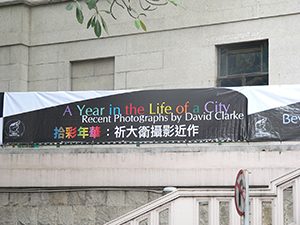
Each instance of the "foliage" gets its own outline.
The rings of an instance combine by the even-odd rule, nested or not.
[[[100,37],[103,29],[108,35],[108,27],[102,15],[104,14],[110,14],[113,19],[117,19],[114,13],[115,7],[119,7],[125,10],[132,19],[133,17],[135,26],[137,29],[141,28],[145,31],[147,31],[146,25],[144,23],[140,18],[148,16],[143,12],[156,10],[158,8],[170,4],[184,8],[181,4],[176,2],[173,0],[139,0],[139,3],[138,3],[141,13],[132,8],[132,3],[128,0],[105,0],[108,4],[109,10],[99,9],[99,0],[84,0],[83,2],[85,3],[88,9],[94,11],[93,15],[90,18],[87,23],[87,28],[93,28],[96,36]],[[84,17],[82,7],[78,0],[74,0],[66,6],[66,10],[71,11],[75,5],[76,14],[76,18],[79,23],[83,25]],[[50,2],[53,0],[49,0],[49,4]]]

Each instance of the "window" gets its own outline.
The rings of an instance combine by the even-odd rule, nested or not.
[[[199,202],[199,225],[208,225],[209,223],[209,203],[207,202]]]
[[[219,224],[222,225],[229,225],[230,223],[230,202],[228,201],[220,201],[219,204]]]
[[[160,212],[159,213],[159,225],[169,225],[169,210],[168,208],[164,210]]]
[[[218,73],[218,86],[223,87],[253,85],[268,85],[268,41],[257,41],[253,42],[241,43],[236,44],[224,45],[218,47],[219,64]]]
[[[272,202],[270,201],[262,201],[262,225],[272,225]]]
[[[293,216],[294,212],[293,205],[293,186],[292,186],[285,188],[283,191],[283,215],[284,225],[292,224],[293,220],[294,222]]]

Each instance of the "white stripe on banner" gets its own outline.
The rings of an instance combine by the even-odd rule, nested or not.
[[[85,91],[63,92],[10,92],[12,93],[4,92],[4,104],[3,117],[5,117],[27,112],[60,105],[79,101],[101,97],[131,92],[133,92],[136,90],[120,90],[116,91]]]
[[[229,89],[238,91],[246,96],[248,100],[248,115],[271,109],[288,105],[300,102],[300,85],[272,85],[268,86],[257,86],[233,87]]]
[[[6,92],[4,94],[4,102],[3,117],[9,116],[41,109],[79,101],[119,94],[137,91],[138,90],[119,90],[117,91],[85,91],[63,92],[14,92],[10,93]],[[233,87],[227,89],[229,89],[237,91],[245,95],[248,100],[248,115],[249,115],[263,111],[300,102],[300,85],[271,85],[269,86],[255,86]]]
[[[3,143],[3,129],[4,131],[3,124],[3,119],[1,116],[0,121],[0,145],[4,144]]]

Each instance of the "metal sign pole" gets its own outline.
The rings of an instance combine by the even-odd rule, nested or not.
[[[245,210],[244,214],[245,216],[244,225],[249,225],[249,218],[250,220],[249,215],[249,174],[248,170],[243,171],[245,172],[246,178],[246,191],[245,206]]]

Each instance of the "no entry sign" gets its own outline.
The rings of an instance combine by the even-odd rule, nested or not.
[[[237,176],[235,184],[235,203],[237,211],[240,216],[243,216],[245,209],[246,188],[246,184],[244,172],[243,170],[240,170]]]

